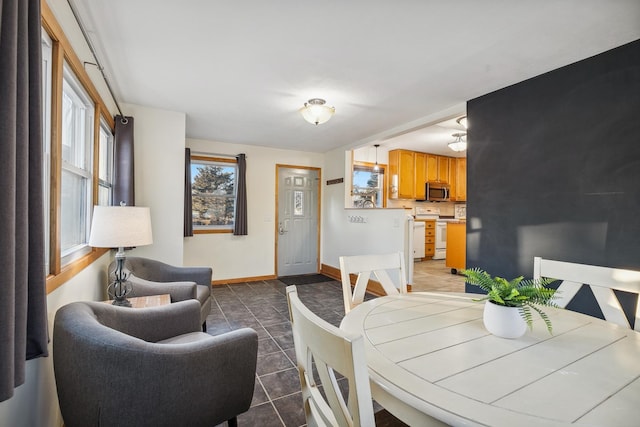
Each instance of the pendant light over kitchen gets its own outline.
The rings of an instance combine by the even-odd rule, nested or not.
[[[378,151],[379,144],[374,144],[375,150],[375,162],[374,169],[375,171],[379,171],[380,167],[379,167],[377,155]]]

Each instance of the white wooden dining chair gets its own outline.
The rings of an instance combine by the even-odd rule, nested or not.
[[[389,254],[361,255],[351,256],[342,256],[339,258],[345,313],[346,314],[357,305],[363,302],[365,293],[372,274],[373,274],[387,295],[392,295],[402,293],[407,293],[407,279],[403,252],[397,252]],[[351,282],[351,274],[357,274],[355,285],[352,291]],[[396,280],[394,281],[390,273],[394,275]]]
[[[299,299],[295,285],[286,287],[296,356],[305,414],[308,426],[330,426],[334,427],[361,426],[375,426],[373,407],[363,340],[361,335],[348,334],[320,318],[308,309]],[[348,383],[348,398],[345,402],[336,377],[337,373],[342,374]],[[318,377],[313,376],[314,366]],[[319,386],[324,390],[321,394]]]
[[[589,286],[606,320],[628,328],[632,328],[614,291],[615,290],[624,291],[640,295],[640,271],[627,270],[544,259],[540,257],[534,257],[534,279],[545,277],[557,279],[562,281],[558,289],[556,304],[563,308],[567,306],[583,286]],[[636,304],[634,330],[640,331],[640,301]]]

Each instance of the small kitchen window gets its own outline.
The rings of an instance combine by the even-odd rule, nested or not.
[[[379,165],[376,171],[375,164],[366,162],[354,162],[353,166],[351,198],[353,208],[382,208],[386,206],[385,179],[386,178],[384,165]]]

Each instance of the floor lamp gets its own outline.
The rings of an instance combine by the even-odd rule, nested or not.
[[[107,288],[109,296],[113,298],[114,305],[131,307],[131,303],[125,298],[132,292],[132,286],[128,280],[128,275],[124,268],[126,258],[124,248],[136,247],[151,244],[152,238],[150,211],[148,207],[121,206],[94,206],[89,245],[93,247],[110,248],[118,248],[115,258],[116,262],[115,279]]]

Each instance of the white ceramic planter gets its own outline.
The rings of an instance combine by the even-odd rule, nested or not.
[[[514,339],[522,336],[526,331],[527,325],[520,313],[519,308],[515,307],[506,307],[495,304],[487,300],[485,303],[483,318],[484,324],[487,330],[494,335],[504,338]]]

